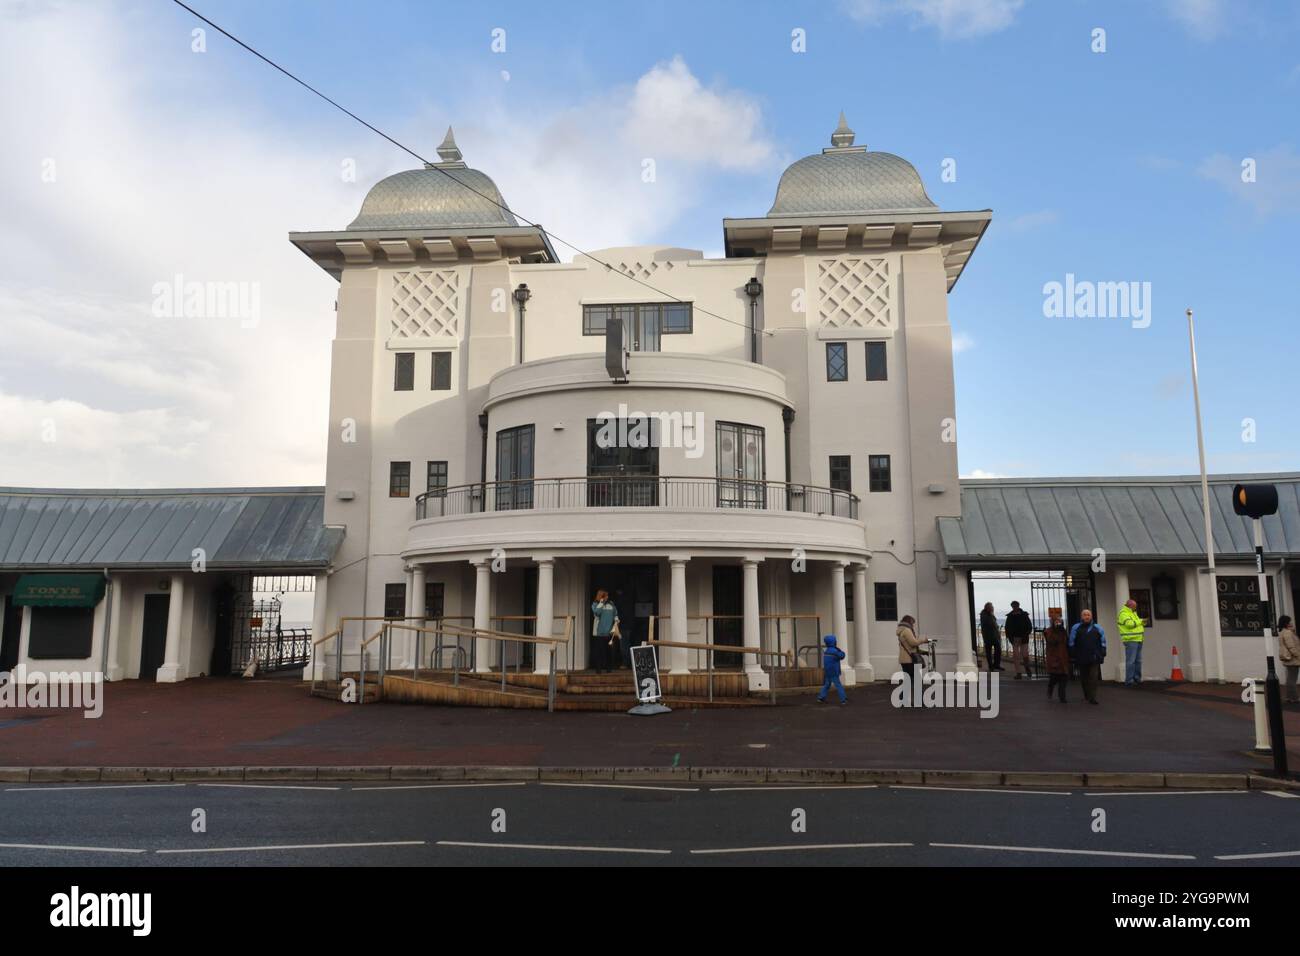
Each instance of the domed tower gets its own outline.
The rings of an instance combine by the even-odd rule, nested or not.
[[[861,496],[871,560],[870,583],[853,601],[871,601],[872,621],[911,613],[920,618],[927,633],[953,635],[956,627],[954,589],[936,563],[942,551],[936,519],[959,514],[952,334],[946,301],[991,219],[991,211],[946,212],[932,200],[916,168],[901,156],[859,145],[842,112],[827,149],[795,161],[783,173],[767,216],[723,221],[728,258],[753,258],[762,289],[763,362],[784,374],[799,409],[789,427],[793,479],[817,485],[845,486]],[[941,669],[972,666],[949,637]],[[892,666],[889,641],[872,645],[876,671]],[[871,677],[871,665],[858,661],[859,676]]]

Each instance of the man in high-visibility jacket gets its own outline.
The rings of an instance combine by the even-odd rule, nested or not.
[[[1125,685],[1137,687],[1142,681],[1141,664],[1145,625],[1142,616],[1138,613],[1136,600],[1130,598],[1119,612],[1117,619],[1117,627],[1121,637],[1125,653]]]

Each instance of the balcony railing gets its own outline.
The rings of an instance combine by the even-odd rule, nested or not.
[[[805,513],[857,519],[859,498],[851,492],[795,483],[719,478],[651,476],[595,476],[589,477],[523,479],[470,484],[438,489],[419,495],[416,500],[416,520],[483,512],[521,510],[562,510],[586,508],[658,508],[688,510],[743,509]]]

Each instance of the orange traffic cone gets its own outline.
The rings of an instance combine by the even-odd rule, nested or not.
[[[1185,677],[1181,669],[1177,647],[1173,646],[1172,650],[1173,660],[1170,681],[1184,681]]]

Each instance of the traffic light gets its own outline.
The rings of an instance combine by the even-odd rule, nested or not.
[[[1278,509],[1278,495],[1276,487],[1271,484],[1236,484],[1233,490],[1233,507],[1236,514],[1256,519],[1275,514]]]

